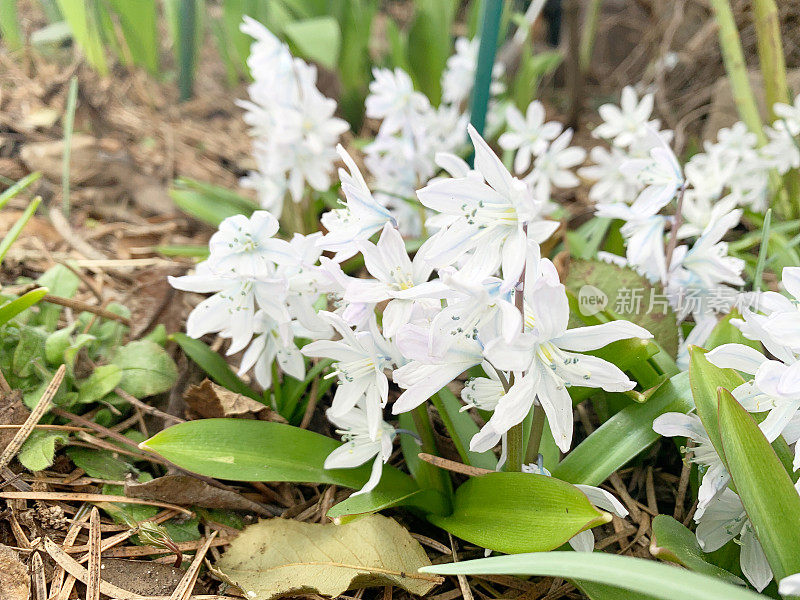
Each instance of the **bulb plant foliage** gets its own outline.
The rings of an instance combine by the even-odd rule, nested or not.
[[[294,464],[283,480],[340,483],[357,491],[328,514],[337,518],[410,504],[446,530],[492,551],[550,551],[567,542],[578,551],[593,552],[592,528],[629,511],[614,495],[596,486],[662,436],[680,437],[698,487],[693,532],[699,553],[689,561],[681,545],[662,535],[655,541],[678,563],[707,573],[733,569],[729,579],[775,596],[770,580],[780,580],[781,594],[797,593],[798,549],[769,538],[771,512],[754,508],[754,497],[769,508],[771,498],[741,474],[773,452],[780,460],[758,471],[800,505],[794,484],[800,464],[800,370],[800,266],[789,264],[793,250],[770,244],[781,256],[778,291],[760,292],[767,252],[757,259],[737,239],[745,228],[770,230],[764,215],[776,193],[776,176],[800,168],[800,103],[776,105],[765,145],[742,122],[722,130],[686,162],[671,150],[672,134],[653,118],[653,96],[625,87],[619,105],[602,105],[594,137],[602,142],[588,152],[573,144],[573,132],[546,118],[544,106],[535,100],[521,111],[507,93],[502,66],[495,67],[486,137],[470,126],[467,106],[477,58],[477,39],[458,39],[441,79],[442,99],[438,105],[418,90],[405,70],[375,68],[364,111],[378,123],[377,134],[357,152],[342,145],[347,124],[334,116],[337,104],[317,89],[315,67],[291,55],[290,49],[258,22],[247,18],[241,30],[254,38],[248,63],[253,77],[244,117],[252,131],[257,168],[241,182],[257,191],[259,210],[226,218],[210,240],[208,257],[189,275],[169,278],[175,288],[207,295],[189,315],[183,345],[218,381],[229,376],[189,339],[215,333],[228,341],[227,354],[238,357],[239,375],[264,388],[263,398],[296,425],[310,394],[318,398],[339,444],[310,438],[293,425],[264,424],[260,465],[239,455],[238,422],[187,422],[154,436],[145,446],[184,466],[213,476],[281,478],[283,462]],[[596,215],[579,231],[601,233],[591,250],[580,249],[596,270],[636,282],[652,294],[639,300],[678,338],[677,353],[666,350],[662,330],[650,332],[639,311],[620,301],[586,312],[581,301],[587,287],[602,293],[615,283],[586,281],[579,291],[567,280],[563,262],[550,259],[564,249],[557,195],[584,180]],[[418,452],[437,453],[430,417],[436,415],[463,462],[497,471],[490,496],[475,475],[453,493],[449,474],[418,460]],[[597,398],[605,424],[574,448],[573,406]],[[330,190],[338,163],[339,200],[320,215],[317,230],[288,231],[279,224],[304,222],[290,216],[320,206],[315,200]],[[515,502],[544,511],[512,546],[495,540],[517,535],[514,522],[528,518]],[[215,439],[209,448],[188,449],[193,429]],[[389,464],[400,445],[410,477]],[[729,420],[719,389],[730,392],[736,419]],[[466,518],[481,509],[496,511],[491,519]],[[271,435],[309,447],[270,444]],[[258,393],[235,377],[236,392]],[[623,421],[628,429],[622,436],[608,434]],[[800,526],[797,513],[782,527]]]

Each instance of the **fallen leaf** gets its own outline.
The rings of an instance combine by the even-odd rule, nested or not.
[[[227,417],[254,418],[276,422],[287,423],[286,419],[266,405],[251,398],[231,391],[214,383],[207,378],[198,385],[191,386],[187,391],[184,398],[189,409],[198,416],[204,418],[222,418]]]
[[[30,578],[27,567],[20,561],[17,553],[9,547],[0,544],[0,597],[4,600],[28,600],[30,596]]]
[[[108,138],[98,139],[87,134],[75,133],[71,139],[70,162],[70,181],[73,185],[104,186],[117,184],[132,176],[133,170],[128,157],[120,141]],[[20,158],[31,171],[41,171],[46,179],[60,182],[63,164],[64,143],[61,139],[50,141],[24,143],[20,151]]]
[[[409,533],[394,520],[380,515],[372,515],[343,525],[326,525],[275,518],[261,521],[246,528],[231,544],[215,567],[221,577],[239,588],[252,600],[269,600],[280,596],[311,593],[335,597],[350,589],[378,586],[396,585],[415,595],[424,595],[444,580],[417,573],[418,568],[431,564],[423,548]]]
[[[125,496],[135,498],[168,502],[173,504],[197,506],[207,508],[238,510],[255,512],[259,514],[271,516],[271,513],[258,504],[233,491],[217,488],[194,477],[186,475],[165,475],[140,484],[128,478],[124,486]]]

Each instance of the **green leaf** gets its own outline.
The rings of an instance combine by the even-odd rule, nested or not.
[[[79,447],[69,447],[66,451],[67,456],[71,459],[75,466],[82,469],[91,477],[107,480],[116,481],[123,481],[128,473],[135,471],[132,466],[117,457],[110,451]]]
[[[21,377],[28,377],[37,373],[36,364],[40,365],[45,362],[44,355],[44,346],[45,336],[41,329],[37,327],[23,326],[21,330],[20,340],[14,351],[12,361],[12,366],[15,374]]]
[[[186,178],[179,178],[169,192],[170,196],[179,208],[191,216],[216,227],[226,218],[238,214],[251,215],[258,207],[246,198],[224,188]]]
[[[439,413],[462,460],[467,464],[478,467],[493,470],[497,467],[497,459],[492,451],[479,453],[469,450],[469,443],[473,436],[478,433],[479,428],[469,413],[460,411],[462,405],[453,393],[446,386],[430,399]]]
[[[26,293],[19,297],[0,306],[0,327],[25,310],[38,303],[48,292],[48,288],[37,288]]]
[[[649,560],[603,553],[557,552],[548,552],[494,557],[425,567],[420,571],[445,575],[496,574],[552,576],[599,583],[665,600],[762,600],[763,596],[708,576]]]
[[[76,293],[80,283],[80,278],[68,268],[64,265],[58,264],[48,270],[37,279],[37,284],[50,290],[50,294],[63,298],[70,298]],[[60,315],[64,308],[54,304],[45,304],[40,307],[38,322],[42,324],[47,331],[53,331],[57,327]]]
[[[139,399],[168,391],[176,381],[178,374],[177,367],[172,359],[160,345],[148,340],[140,340],[129,343],[118,349],[111,362],[122,369],[122,378],[119,387]]]
[[[723,344],[730,343],[736,343],[746,345],[756,349],[762,352],[762,346],[759,341],[746,338],[743,334],[740,329],[731,323],[731,319],[741,319],[741,314],[734,309],[727,315],[720,320],[713,330],[703,346],[706,350],[711,350]]]
[[[101,39],[97,30],[96,24],[89,12],[91,5],[83,0],[58,0],[58,4],[62,14],[70,27],[73,38],[83,51],[89,63],[103,76],[108,75],[108,68]]]
[[[121,383],[123,376],[123,369],[119,366],[115,364],[110,364],[97,367],[91,375],[79,385],[78,400],[79,403],[89,403],[97,401],[113,391]]]
[[[21,48],[23,44],[22,33],[18,18],[17,9],[17,0],[0,0],[0,33],[7,48],[12,51]]]
[[[346,523],[360,516],[375,513],[386,509],[400,506],[420,509],[424,513],[446,514],[449,510],[447,501],[438,491],[431,489],[417,489],[407,493],[390,493],[384,490],[375,490],[365,494],[353,495],[335,505],[328,511],[327,516],[338,523]]]
[[[341,45],[341,34],[338,21],[330,15],[303,20],[295,21],[287,24],[284,29],[284,33],[298,53],[307,59],[318,63],[331,70],[335,69],[338,62]]]
[[[27,207],[20,217],[8,231],[0,242],[0,265],[10,248],[20,234],[26,224],[33,216],[42,200],[41,197],[36,197]]]
[[[416,15],[409,30],[407,47],[408,51],[408,62],[411,69],[411,74],[419,90],[426,94],[433,104],[438,104],[441,96],[441,77],[452,49],[451,27],[455,15],[456,3],[452,0],[418,0],[414,3]]]
[[[597,260],[572,260],[570,264],[570,270],[565,282],[567,289],[578,297],[580,314],[591,314],[596,306],[587,304],[588,300],[594,297],[591,287],[599,289],[607,300],[605,309],[617,318],[629,320],[643,327],[652,333],[656,342],[672,357],[677,356],[678,340],[678,329],[675,314],[669,306],[663,290],[660,285],[654,285],[630,268],[624,268]],[[652,299],[654,308],[649,308]]]
[[[358,489],[368,480],[372,462],[353,469],[324,469],[324,459],[341,444],[331,438],[300,428],[273,422],[238,419],[206,419],[182,423],[165,429],[140,445],[144,448],[150,450],[188,470],[211,477],[244,481],[278,481],[332,484]],[[419,488],[410,477],[389,466],[385,466],[380,484],[373,492],[404,495],[414,492]]]
[[[260,401],[261,396],[244,383],[230,368],[223,358],[201,341],[190,337],[182,333],[176,333],[169,336],[169,339],[177,343],[187,355],[191,359],[216,383],[233,392],[241,394]]]
[[[753,417],[735,399],[729,391],[720,388],[718,397],[719,405],[719,431],[724,451],[725,461],[740,498],[777,581],[800,570],[800,497],[783,465]]]
[[[144,67],[152,74],[159,74],[159,60],[158,55],[160,43],[158,38],[157,23],[158,13],[155,0],[137,0],[133,3],[129,0],[108,0],[119,17],[122,32],[135,65]]]
[[[34,172],[19,180],[1,193],[0,194],[0,209],[14,197],[24,190],[41,177],[41,172]],[[0,4],[4,3],[7,0],[0,0]]]
[[[645,404],[632,404],[613,416],[574,449],[552,472],[554,477],[577,484],[598,485],[644,450],[657,441],[659,437],[652,429],[653,420],[666,412],[689,412],[693,407],[689,386],[689,376],[685,373],[681,373],[664,382]]]
[[[46,469],[52,465],[54,459],[56,444],[65,442],[68,436],[62,432],[41,430],[34,430],[24,443],[17,457],[21,464],[30,471],[40,471]]]
[[[710,363],[705,356],[706,350],[693,346],[689,348],[690,360],[689,373],[692,393],[698,416],[701,420],[717,453],[722,457],[723,455],[718,423],[718,401],[717,390],[721,387],[729,390],[733,390],[744,382],[741,376],[732,369],[722,369]]]
[[[682,565],[694,571],[715,577],[736,585],[746,585],[743,580],[722,568],[709,562],[707,558],[707,554],[703,552],[694,534],[682,524],[673,518],[665,515],[657,515],[652,522],[653,535],[649,551],[657,558]]]
[[[579,532],[610,520],[610,516],[597,510],[577,488],[553,477],[519,472],[498,472],[471,478],[459,487],[455,494],[453,514],[445,517],[428,515],[431,522],[456,536],[485,548],[506,553],[513,553],[550,550],[559,547]]]
[[[77,325],[76,321],[66,327],[58,330],[50,334],[45,341],[45,357],[48,363],[53,366],[60,365],[64,360],[64,355],[71,343],[72,339],[72,334]]]

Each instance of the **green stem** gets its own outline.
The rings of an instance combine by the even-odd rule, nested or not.
[[[539,404],[534,404],[533,409],[533,419],[524,462],[528,464],[537,462],[544,429],[545,419],[545,414],[543,409]]]
[[[483,0],[480,31],[480,43],[471,101],[471,122],[479,134],[483,135],[490,94],[490,90],[503,5],[502,0]]]
[[[78,80],[76,76],[73,76],[70,81],[67,100],[66,113],[64,119],[64,132],[62,166],[62,210],[65,216],[69,217],[70,209],[70,181],[71,141],[73,132],[75,111],[77,102]]]
[[[438,455],[433,428],[427,409],[427,404],[423,403],[410,412],[416,429],[421,439],[421,451],[433,455]],[[452,495],[452,484],[446,472],[422,460],[419,465],[418,482],[422,488],[429,487],[438,490],[448,498]]]
[[[193,86],[195,62],[196,18],[196,7],[195,0],[181,0],[178,44],[179,64],[179,81],[180,101],[185,101],[191,98],[193,93]]]
[[[524,436],[523,435],[523,423],[519,423],[508,430],[506,439],[507,451],[507,458],[505,467],[505,471],[510,472],[520,472],[522,469]]]
[[[752,88],[749,81],[747,69],[741,42],[729,0],[710,0],[719,28],[719,37],[723,60],[730,82],[735,104],[742,120],[752,132],[756,134],[759,146],[764,145],[767,141]]]
[[[603,0],[592,0],[586,12],[583,24],[583,31],[580,42],[580,58],[579,60],[580,70],[583,74],[587,73],[589,68],[595,43],[598,23]]]
[[[764,82],[767,109],[770,121],[775,119],[773,108],[775,103],[790,103],[790,98],[786,75],[786,68],[777,6],[774,0],[753,0],[752,4],[760,66]]]

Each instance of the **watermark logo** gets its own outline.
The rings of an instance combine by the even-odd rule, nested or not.
[[[608,297],[603,291],[596,287],[591,285],[583,285],[579,291],[578,298],[579,310],[582,315],[587,316],[595,315],[606,308],[608,304]]]

